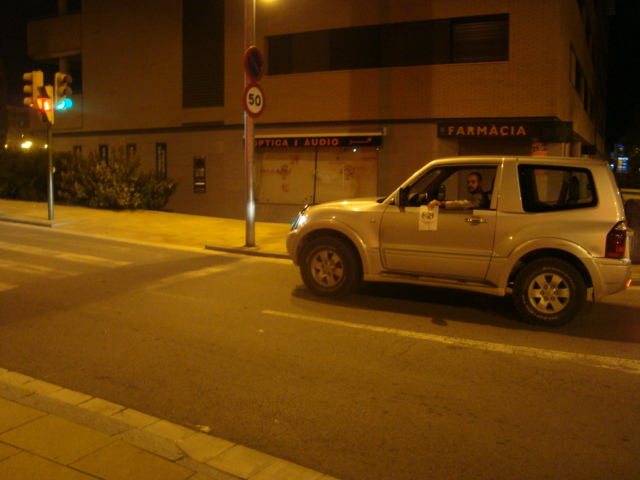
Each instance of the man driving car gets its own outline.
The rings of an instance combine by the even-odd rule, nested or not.
[[[435,199],[428,204],[429,209],[432,209],[438,206],[445,209],[452,210],[481,209],[485,209],[489,208],[490,204],[489,198],[487,193],[482,190],[482,175],[478,172],[473,172],[468,176],[467,183],[467,189],[470,195],[468,199],[464,200],[448,200],[439,201]]]

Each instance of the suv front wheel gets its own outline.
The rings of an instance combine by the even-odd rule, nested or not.
[[[356,254],[350,246],[340,239],[332,237],[320,237],[309,242],[302,251],[300,265],[301,276],[306,287],[318,295],[328,297],[340,297],[346,295],[358,286],[362,278],[362,270]]]
[[[513,292],[514,303],[518,311],[525,321],[529,323],[554,327],[566,324],[578,314],[586,301],[586,288],[584,280],[576,268],[562,259],[551,257],[536,259],[524,267],[519,273],[514,283]]]

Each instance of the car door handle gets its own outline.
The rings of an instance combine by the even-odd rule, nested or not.
[[[471,218],[466,218],[466,222],[472,224],[472,225],[476,225],[482,223],[487,223],[487,220],[482,218],[469,217]]]

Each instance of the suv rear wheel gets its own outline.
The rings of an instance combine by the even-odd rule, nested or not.
[[[306,287],[318,295],[328,297],[340,297],[346,295],[357,287],[362,279],[362,270],[356,254],[350,246],[340,239],[332,237],[321,237],[311,241],[302,251],[300,265],[301,276]]]
[[[516,279],[513,289],[513,297],[516,308],[525,321],[529,323],[554,327],[566,324],[578,314],[586,301],[586,288],[584,280],[576,268],[566,261],[552,257],[545,257],[531,262],[522,269]]]

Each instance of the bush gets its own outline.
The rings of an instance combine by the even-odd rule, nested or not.
[[[141,163],[139,157],[126,158],[124,149],[120,149],[107,161],[101,160],[97,153],[91,153],[87,158],[73,159],[69,153],[57,157],[56,162],[58,173],[56,181],[56,193],[60,199],[70,204],[109,209],[142,209],[161,210],[175,191],[177,184],[171,180],[158,178],[154,172],[138,172]]]
[[[127,159],[122,148],[107,162],[99,160],[98,154],[92,153],[86,158],[73,159],[70,153],[54,154],[54,188],[57,199],[72,205],[114,209],[138,209],[161,210],[178,187],[174,181],[160,178],[153,172],[139,172],[141,162],[138,157]],[[0,153],[0,198],[30,201],[46,201],[48,197],[48,152],[44,150],[37,151],[7,150],[2,149]]]
[[[48,173],[48,153],[44,150],[39,151],[11,150],[1,149],[0,154],[0,197],[9,199],[33,201],[45,201],[47,197]]]

